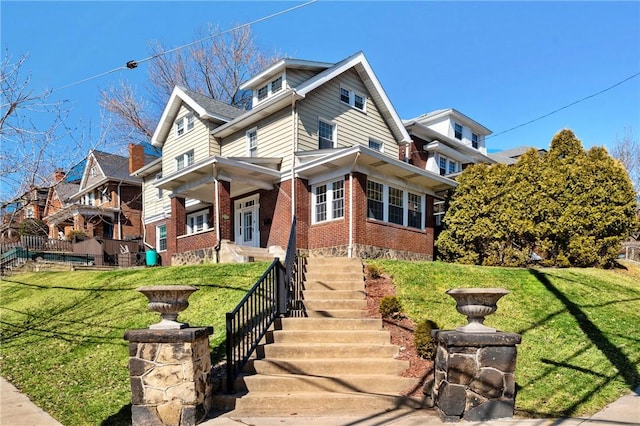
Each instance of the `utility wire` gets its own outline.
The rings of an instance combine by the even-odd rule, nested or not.
[[[256,24],[273,18],[293,11],[300,8],[307,6],[318,1],[319,0],[311,0],[307,2],[272,14],[237,26],[208,36],[184,45],[173,48],[139,60],[133,60],[129,61],[124,65],[112,69],[78,81],[51,90],[51,92],[58,91],[113,73],[121,70],[132,69],[136,68],[138,64],[149,61],[156,58],[185,48],[209,39],[220,36],[238,29]]]
[[[596,93],[587,96],[543,115],[539,117],[518,125],[503,131],[485,137],[485,139],[493,138],[504,134],[541,120],[551,115],[575,105],[591,98],[595,97],[608,91],[636,77],[640,76],[640,72],[638,72]]]

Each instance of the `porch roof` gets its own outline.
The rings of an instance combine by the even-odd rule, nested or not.
[[[279,170],[281,158],[232,158],[212,156],[167,176],[157,179],[153,183],[155,187],[172,191],[176,195],[213,203],[215,198],[215,193],[212,185],[216,179],[231,182],[231,195],[241,194],[258,189],[272,189],[275,183],[279,181],[281,174]]]
[[[336,175],[355,171],[387,178],[391,181],[400,181],[406,185],[420,188],[426,193],[434,195],[438,192],[458,186],[455,181],[432,172],[386,156],[379,152],[363,146],[355,146],[348,148],[329,150],[320,150],[302,155],[298,154],[298,159],[302,163],[295,168],[297,176],[308,179],[312,183],[316,180],[326,179],[326,175]]]
[[[78,215],[95,217],[96,216],[114,218],[119,209],[111,207],[99,207],[77,204],[72,204],[61,209],[45,217],[44,219],[47,224],[53,225],[57,225]]]

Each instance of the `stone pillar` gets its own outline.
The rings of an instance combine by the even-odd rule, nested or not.
[[[435,365],[435,382],[432,396],[441,419],[446,422],[469,421],[482,421],[513,416],[515,403],[515,373],[517,354],[516,345],[521,342],[521,334],[499,332],[491,333],[467,333],[453,330],[441,331],[436,330],[433,334],[437,342],[437,349]]]
[[[214,332],[212,327],[188,328],[164,330],[141,329],[127,331],[124,338],[129,341],[129,365],[132,396],[132,426],[153,425],[180,426],[195,425],[204,420],[212,405],[212,389],[210,377],[211,367],[209,347],[209,336]]]

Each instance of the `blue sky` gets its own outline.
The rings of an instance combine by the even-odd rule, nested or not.
[[[369,1],[335,2],[322,0],[251,27],[258,45],[265,51],[302,59],[335,62],[363,50],[401,118],[406,119],[437,109],[453,107],[491,129],[495,135],[609,87],[640,72],[640,2],[373,2]],[[1,46],[15,56],[30,53],[26,67],[33,89],[58,88],[125,64],[129,60],[147,58],[149,41],[160,40],[167,46],[183,45],[194,39],[194,30],[211,22],[224,28],[261,18],[304,2],[179,2],[175,1],[153,2],[40,2],[1,0]],[[486,139],[490,151],[525,145],[547,148],[554,134],[565,127],[574,130],[585,146],[612,145],[630,127],[636,137],[640,131],[640,75],[610,90],[522,128]],[[137,69],[122,71],[54,92],[54,98],[71,100],[74,110],[69,120],[96,138],[100,124],[99,91],[125,78],[139,87],[145,84],[147,65],[142,63]]]

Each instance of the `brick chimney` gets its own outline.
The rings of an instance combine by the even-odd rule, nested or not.
[[[54,172],[54,180],[55,182],[59,182],[63,180],[66,174],[64,170],[60,168],[56,168]]]
[[[130,174],[137,170],[141,168],[145,165],[145,161],[144,146],[131,143],[129,145],[129,172]]]

